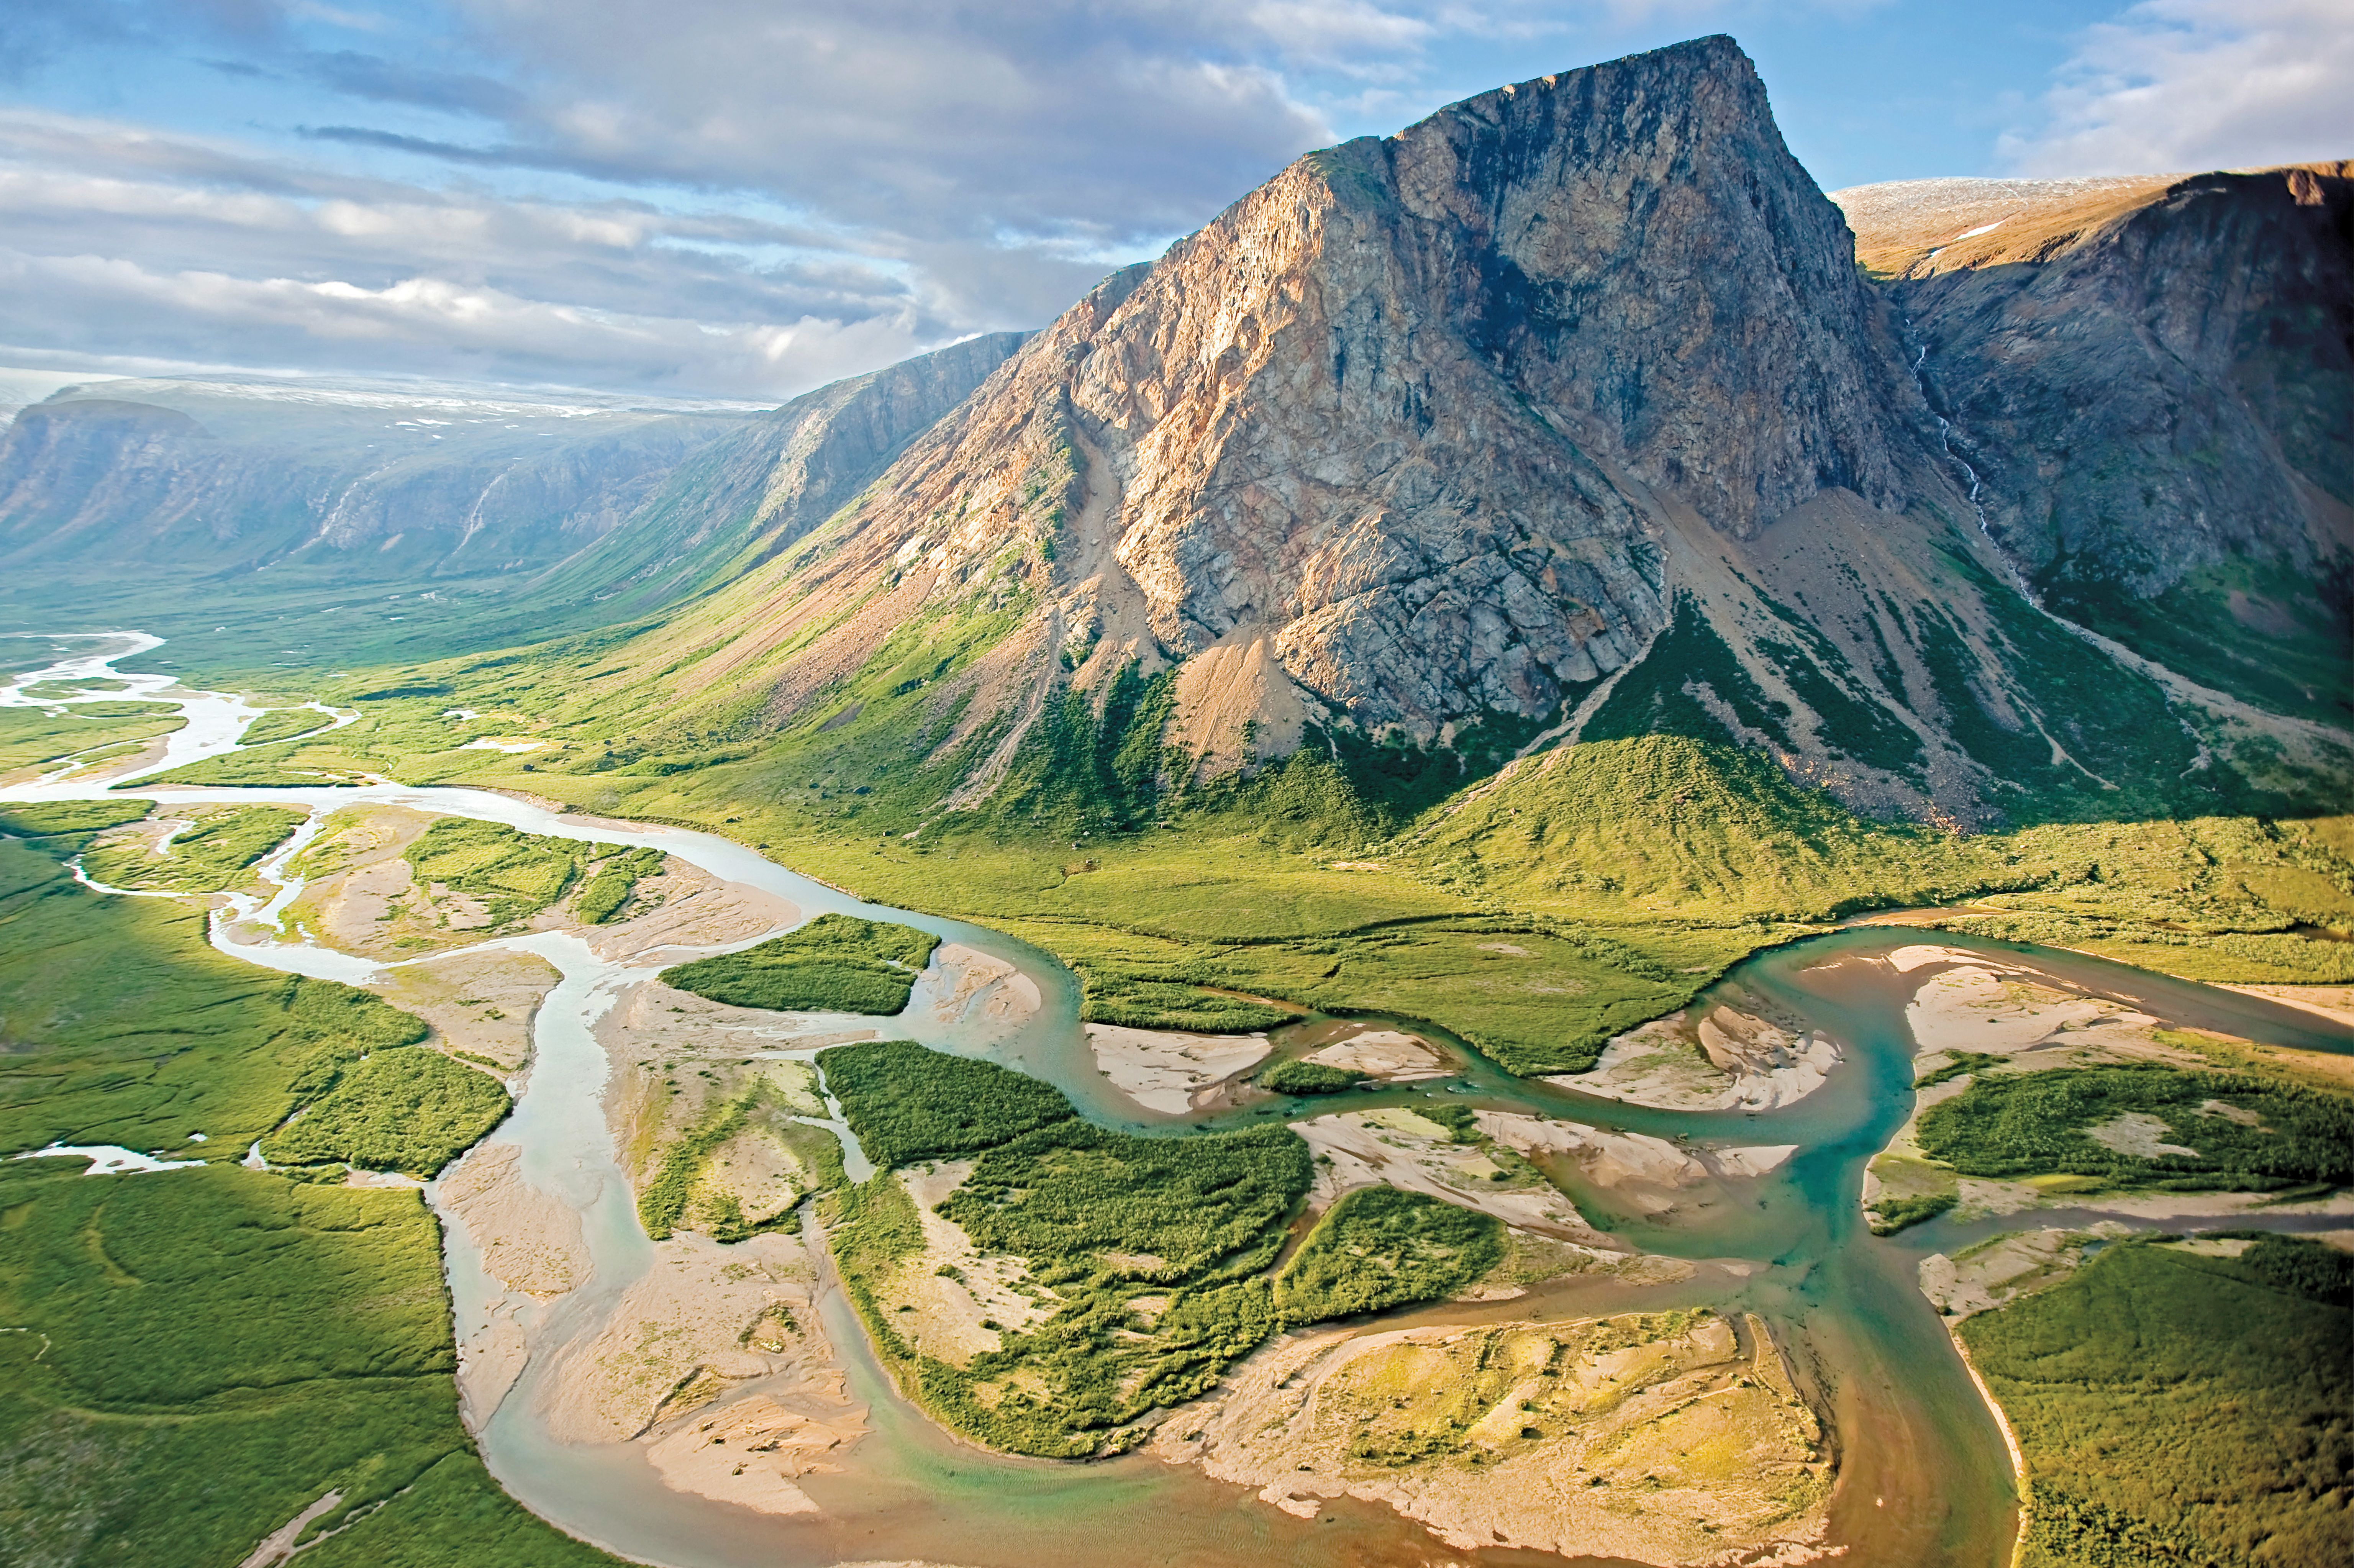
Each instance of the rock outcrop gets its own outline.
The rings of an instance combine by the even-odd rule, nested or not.
[[[1953,452],[1978,480],[1988,527],[2051,606],[2204,681],[2273,707],[2344,725],[2353,716],[2347,607],[2354,583],[2354,164],[2336,163],[2241,173],[2077,181],[1925,181],[1840,192],[1865,257],[1884,270],[1929,397],[1950,424]]]

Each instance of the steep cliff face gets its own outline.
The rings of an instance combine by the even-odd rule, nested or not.
[[[1002,333],[979,336],[875,372],[827,385],[714,440],[672,471],[627,520],[530,586],[525,598],[549,615],[594,602],[607,620],[655,609],[774,556],[827,520],[887,467],[911,441],[939,421],[1021,345],[1027,334]]]
[[[1007,737],[960,799],[984,792],[1063,689],[1105,703],[1121,677],[1176,667],[1164,735],[1211,772],[1285,754],[1315,729],[1458,741],[1472,725],[1517,740],[1573,712],[1676,622],[1680,598],[1777,716],[1762,728],[1716,703],[1733,734],[1787,749],[1871,803],[1914,810],[1950,785],[1967,798],[1970,761],[1948,738],[1924,674],[1908,689],[1878,605],[1924,595],[1956,604],[1955,638],[1976,658],[1990,626],[1947,557],[1984,548],[1975,532],[1904,515],[1920,496],[1963,507],[1882,305],[1856,272],[1846,227],[1782,145],[1754,69],[1719,37],[1482,94],[1385,140],[1367,139],[1303,159],[1154,263],[1117,275],[1022,350],[832,524],[728,588],[707,617],[666,627],[642,656],[678,668],[683,698],[735,705],[748,683],[767,683],[767,720],[788,730],[850,711],[842,697],[928,625],[960,651],[930,673],[932,714],[955,713],[949,747],[1001,725]],[[1797,636],[1781,625],[1781,599],[1813,593],[1826,630]],[[1828,719],[1803,694],[1821,688],[1843,705]],[[1004,620],[977,658],[970,626]]]
[[[1952,448],[1978,474],[1988,526],[2052,607],[2202,680],[2274,708],[2344,724],[2349,719],[2348,601],[2354,586],[2354,164],[2330,164],[2243,174],[2062,182],[1927,181],[1840,193],[1866,257],[1894,276],[1891,290],[1932,402],[1951,422]]]
[[[1483,94],[1386,140],[1365,139],[1301,161],[1136,278],[1119,281],[1040,337],[991,390],[925,445],[916,482],[861,519],[967,563],[1000,542],[986,532],[967,541],[929,519],[954,505],[972,515],[973,481],[1026,445],[1029,471],[1070,451],[1076,535],[1051,582],[1073,647],[1104,650],[1083,685],[1116,660],[1191,657],[1225,643],[1267,644],[1312,706],[1371,728],[1396,723],[1423,736],[1487,712],[1535,719],[1632,656],[1669,617],[1645,489],[1666,490],[1713,526],[1742,537],[1829,485],[1901,503],[1904,485],[1883,422],[1906,392],[1873,355],[1872,304],[1852,271],[1844,226],[1780,143],[1754,71],[1729,40],[1713,40]]]
[[[21,412],[0,435],[0,563],[57,581],[116,577],[128,558],[164,583],[192,573],[248,573],[307,552],[313,565],[358,581],[504,572],[557,561],[618,525],[680,461],[746,416],[637,408],[617,399],[588,403],[353,384],[120,381],[69,390]]]

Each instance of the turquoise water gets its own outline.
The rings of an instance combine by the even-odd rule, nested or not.
[[[1913,1275],[1920,1256],[2023,1219],[1964,1227],[1941,1220],[1892,1240],[1870,1237],[1859,1207],[1863,1167],[1911,1113],[1913,1049],[1903,1007],[1933,967],[1901,975],[1878,959],[1899,947],[1930,945],[1983,952],[2067,989],[2125,1001],[2168,1022],[2303,1049],[2347,1050],[2345,1036],[2289,1008],[2076,955],[1901,928],[1859,928],[1753,957],[1723,981],[1840,1043],[1846,1058],[1823,1086],[1794,1105],[1759,1114],[1659,1111],[1511,1077],[1426,1022],[1397,1021],[1449,1045],[1462,1067],[1455,1080],[1347,1096],[1348,1109],[1430,1100],[1525,1111],[1703,1145],[1797,1144],[1797,1153],[1765,1178],[1708,1183],[1649,1216],[1563,1167],[1549,1171],[1589,1220],[1634,1246],[1701,1264],[1692,1279],[1653,1288],[1571,1277],[1505,1303],[1437,1306],[1397,1319],[1462,1322],[1705,1304],[1765,1317],[1826,1409],[1841,1463],[1831,1533],[1859,1568],[1990,1568],[2008,1561],[2015,1522],[2009,1464],[1998,1430]],[[560,1445],[539,1424],[535,1393],[549,1360],[538,1355],[480,1433],[486,1463],[516,1497],[559,1525],[625,1554],[681,1568],[770,1568],[903,1559],[987,1568],[1136,1563],[1190,1568],[1277,1562],[1321,1568],[1561,1562],[1546,1553],[1454,1552],[1384,1506],[1341,1500],[1310,1522],[1278,1511],[1242,1489],[1140,1455],[1077,1467],[982,1454],[950,1438],[896,1395],[838,1291],[826,1292],[821,1310],[873,1425],[833,1474],[803,1478],[823,1516],[779,1519],[667,1490],[632,1445]],[[807,916],[831,910],[904,921],[1015,964],[1040,988],[1042,1009],[1018,1023],[910,1013],[904,1027],[928,1044],[1003,1063],[1053,1082],[1095,1121],[1163,1136],[1331,1111],[1332,1101],[1303,1101],[1172,1118],[1141,1113],[1098,1074],[1079,1023],[1076,980],[1047,954],[984,927],[860,903],[720,838],[668,828],[588,822],[480,790],[379,787],[364,789],[154,791],[161,799],[279,800],[324,810],[366,800],[503,821],[531,832],[662,848],[723,877],[790,897]],[[588,1025],[631,975],[570,938],[532,938],[566,975],[535,1022],[535,1064],[515,1115],[492,1137],[523,1146],[526,1176],[582,1213],[596,1277],[557,1307],[533,1343],[545,1350],[593,1327],[652,1257],[613,1155],[599,1095],[605,1062]],[[137,676],[140,697],[181,702],[192,719],[162,768],[229,749],[245,709],[234,700]],[[456,1225],[447,1226],[448,1266],[461,1340],[493,1289]],[[223,946],[249,961],[319,972],[364,963],[314,948]],[[100,788],[60,774],[15,798],[94,798]],[[11,683],[111,672],[90,653]],[[125,653],[153,641],[116,633]]]

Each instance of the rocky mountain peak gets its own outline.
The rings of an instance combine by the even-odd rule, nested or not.
[[[1185,677],[1182,707],[1236,715],[1261,757],[1288,748],[1308,718],[1431,736],[1489,714],[1535,720],[1633,657],[1670,617],[1658,533],[1679,519],[1739,537],[1830,486],[1887,506],[1903,488],[1882,412],[1911,396],[1882,355],[1843,220],[1783,145],[1755,69],[1730,38],[1715,37],[1482,93],[1403,131],[1307,155],[1148,267],[1117,275],[1034,340],[884,480],[801,588],[829,599],[885,562],[932,573],[928,593],[965,594],[1012,540],[1054,540],[1032,656],[1058,652],[1086,690],[1134,662],[1147,673],[1231,644],[1271,657],[1213,660]],[[1264,701],[1236,702],[1212,670],[1246,671]],[[1207,753],[1242,756],[1232,736]]]

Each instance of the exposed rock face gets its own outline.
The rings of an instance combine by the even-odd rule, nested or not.
[[[708,583],[721,572],[769,559],[824,522],[879,474],[911,441],[939,421],[1025,340],[1024,333],[983,335],[808,393],[709,443],[675,469],[627,522],[532,588],[532,597],[558,611],[586,597],[614,600],[603,609],[609,619],[661,607]]]
[[[2197,676],[2281,707],[2296,698],[2250,670],[2296,664],[2261,645],[2304,641],[2343,679],[2347,657],[2344,602],[2354,561],[2354,164],[2329,164],[2247,173],[2087,181],[1927,181],[1841,192],[1865,254],[1901,278],[1892,290],[1934,402],[1953,422],[1955,449],[1981,476],[1988,525],[2056,608]],[[2190,591],[2164,614],[2199,629],[2177,641],[2134,607],[2180,586]],[[2315,715],[2346,722],[2343,695],[2291,669]]]
[[[1743,535],[1829,484],[1893,504],[1904,488],[1883,415],[1907,390],[1876,351],[1872,302],[1853,272],[1844,225],[1781,144],[1753,69],[1730,40],[1717,38],[1486,93],[1386,140],[1365,139],[1303,159],[1149,268],[1119,275],[1024,349],[974,401],[915,449],[861,514],[829,575],[891,561],[928,568],[956,592],[1011,541],[1061,527],[1076,536],[1044,585],[1063,620],[1055,644],[1099,654],[1083,686],[1129,657],[1146,663],[1264,643],[1316,706],[1371,727],[1399,722],[1423,736],[1490,710],[1532,718],[1630,658],[1669,618],[1645,485],[1663,485],[1713,525]]]
[[[0,561],[61,575],[113,576],[129,553],[160,572],[250,570],[299,556],[358,580],[493,572],[557,560],[620,524],[673,467],[742,416],[517,403],[384,388],[288,390],[263,384],[118,382],[67,391],[21,412],[0,435]]]

